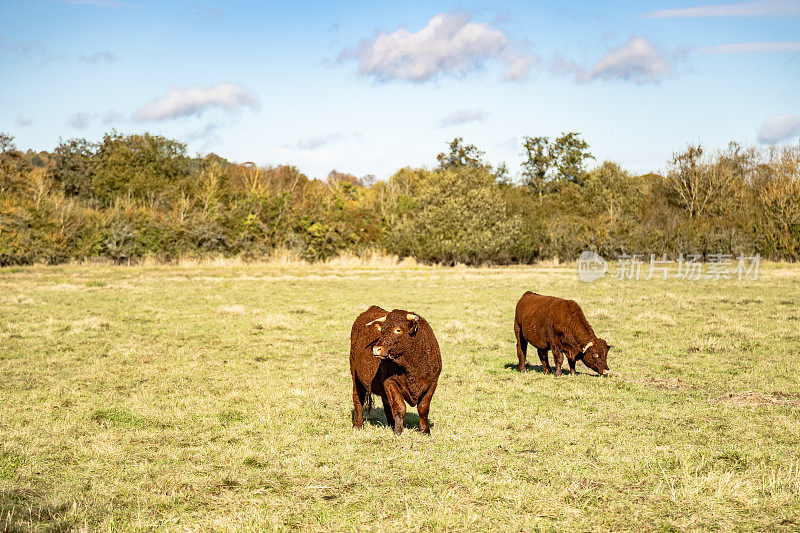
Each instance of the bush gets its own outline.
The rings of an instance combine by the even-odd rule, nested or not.
[[[589,146],[574,133],[560,137],[554,145],[544,137],[527,138],[527,176],[539,178],[518,185],[509,180],[504,164],[494,168],[482,160],[482,151],[458,138],[450,144],[450,152],[439,154],[437,170],[402,168],[386,182],[332,170],[325,181],[310,179],[293,166],[259,167],[251,163],[235,164],[215,155],[189,158],[184,144],[152,134],[122,135],[112,131],[96,144],[77,138],[59,144],[52,154],[17,150],[10,135],[0,133],[0,265],[60,262],[100,257],[127,264],[148,256],[170,261],[184,256],[239,256],[250,260],[269,256],[276,249],[286,249],[309,261],[325,260],[340,254],[380,250],[426,262],[478,264],[527,263],[548,258],[573,259],[588,248],[608,257],[627,254],[730,253],[794,260],[800,259],[800,146],[760,150],[733,145],[713,155],[696,145],[673,156],[665,175],[632,176],[611,161],[585,172]]]
[[[513,256],[516,242],[521,238],[522,219],[513,213],[494,177],[486,168],[462,166],[430,173],[419,173],[416,177],[412,202],[401,196],[400,206],[405,212],[390,229],[386,242],[389,251],[402,257],[411,256],[423,261],[472,264],[509,262]]]

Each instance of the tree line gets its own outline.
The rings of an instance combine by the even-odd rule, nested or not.
[[[478,264],[529,263],[546,259],[574,260],[585,249],[612,258],[624,253],[756,255],[777,260],[800,259],[800,146],[757,148],[731,143],[726,149],[710,153],[698,144],[673,155],[663,174],[635,175],[608,161],[589,167],[593,157],[586,142],[574,131],[555,137],[524,137],[522,147],[525,158],[515,179],[505,165],[487,164],[480,149],[456,137],[438,157],[434,169],[403,167],[386,181],[331,170],[326,179],[310,179],[292,165],[264,166],[231,162],[214,154],[190,157],[184,143],[148,133],[125,135],[112,130],[97,143],[78,138],[62,142],[50,153],[18,150],[11,135],[0,133],[0,266],[104,258],[123,263],[148,258],[170,261],[185,257],[237,256],[247,260],[265,258],[278,249],[286,249],[309,261],[324,260],[342,253],[384,252],[424,262]]]

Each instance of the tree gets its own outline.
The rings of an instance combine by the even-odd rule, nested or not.
[[[493,172],[493,174],[497,183],[507,186],[510,186],[512,183],[511,177],[508,170],[507,164],[505,162],[501,162],[496,168]]]
[[[406,205],[397,205],[403,212],[392,225],[387,240],[389,250],[401,256],[412,256],[420,260],[435,262],[477,264],[488,262],[507,262],[512,258],[514,248],[521,235],[521,217],[513,213],[505,197],[503,188],[497,184],[494,175],[485,168],[462,166],[432,173],[423,171],[416,173],[413,196]]]
[[[690,219],[703,214],[723,198],[730,185],[736,178],[735,172],[729,164],[708,162],[703,156],[705,151],[700,144],[688,146],[684,152],[674,153],[664,180],[668,189],[674,196],[676,204],[685,210]]]
[[[334,169],[329,172],[327,177],[327,181],[330,185],[334,185],[334,186],[347,183],[348,184],[361,187],[363,184],[359,178],[352,174],[348,173],[340,172]]]
[[[357,197],[359,188],[363,188],[363,183],[359,178],[352,174],[337,171],[334,169],[329,172],[327,178],[327,182],[333,189],[337,189],[343,193],[348,199],[354,199]]]
[[[27,188],[27,184],[24,175],[33,168],[25,154],[18,150],[13,142],[14,138],[9,134],[0,131],[0,191],[21,191]]]
[[[766,241],[768,251],[775,253],[781,257],[793,260],[800,258],[800,147],[787,147],[780,148],[771,147],[766,161],[758,167],[754,177],[754,183],[763,216],[763,223],[766,227],[761,237]]]
[[[108,204],[117,196],[126,196],[153,201],[168,191],[177,189],[188,175],[188,162],[185,155],[186,145],[177,141],[147,133],[124,136],[116,132],[105,135],[103,141],[99,144],[95,157],[96,163],[93,184],[96,195],[104,202]]]
[[[585,167],[588,159],[594,159],[593,155],[588,151],[589,146],[587,142],[580,138],[580,134],[575,132],[569,132],[562,135],[556,139],[553,148],[557,163],[558,177],[563,180],[569,181],[577,184],[582,185],[587,175]]]
[[[48,171],[48,175],[59,185],[66,195],[77,196],[88,199],[92,194],[93,163],[92,159],[96,146],[84,139],[71,139],[65,142],[61,142],[56,148],[52,158],[52,164]]]
[[[481,159],[485,153],[479,150],[473,145],[464,145],[462,137],[456,137],[449,145],[450,153],[441,153],[436,156],[439,164],[436,170],[439,171],[456,168],[467,167],[482,169],[488,169],[492,168]]]
[[[32,165],[37,168],[46,168],[46,163],[42,156],[42,154],[33,152],[32,150],[28,150],[27,154]]]
[[[523,142],[523,146],[525,150],[526,159],[522,164],[523,171],[522,174],[529,186],[541,195],[548,180],[548,175],[555,162],[551,152],[550,141],[547,137],[531,137],[525,136]]]
[[[588,150],[588,143],[575,132],[564,133],[552,141],[547,137],[524,137],[523,144],[525,160],[522,164],[523,170],[522,174],[528,185],[541,195],[550,181],[562,180],[582,185],[587,175],[585,167],[587,160],[594,158]]]
[[[6,154],[7,152],[16,151],[16,147],[13,142],[14,137],[9,134],[4,132],[0,132],[0,154]]]

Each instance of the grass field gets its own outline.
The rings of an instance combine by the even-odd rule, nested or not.
[[[462,268],[277,265],[147,267],[41,267],[0,269],[0,530],[433,530],[562,531],[797,530],[800,526],[800,381],[797,362],[800,345],[800,266],[764,265],[758,281],[578,281],[574,268]],[[432,436],[408,429],[398,438],[385,425],[380,403],[363,430],[351,430],[351,383],[348,364],[349,330],[355,316],[372,303],[416,311],[429,320],[441,344],[444,369],[431,408]],[[512,325],[514,306],[524,289],[577,299],[598,334],[616,346],[609,354],[610,377],[602,380],[579,363],[579,375],[556,379],[537,370],[518,374]],[[416,427],[416,410],[411,407],[404,423]]]

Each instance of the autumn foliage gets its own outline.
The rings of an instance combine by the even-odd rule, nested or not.
[[[427,262],[478,264],[527,263],[549,258],[572,259],[588,248],[612,257],[621,253],[663,254],[696,253],[759,254],[776,260],[800,259],[800,147],[745,148],[733,143],[726,150],[711,154],[696,145],[674,155],[664,174],[632,175],[610,161],[587,170],[588,145],[574,132],[553,140],[527,137],[523,146],[528,155],[518,180],[511,179],[504,165],[494,168],[482,160],[482,152],[456,138],[433,169],[403,167],[386,181],[332,171],[325,180],[310,179],[293,166],[257,166],[251,163],[233,163],[215,155],[189,157],[183,143],[154,135],[123,135],[112,131],[96,144],[80,138],[63,142],[52,152],[19,151],[8,134],[0,134],[0,265],[47,263],[103,258],[122,263],[148,258],[167,261],[188,257],[240,257],[247,260],[268,257],[275,249],[288,250],[309,261],[324,260],[343,253],[383,252]]]

